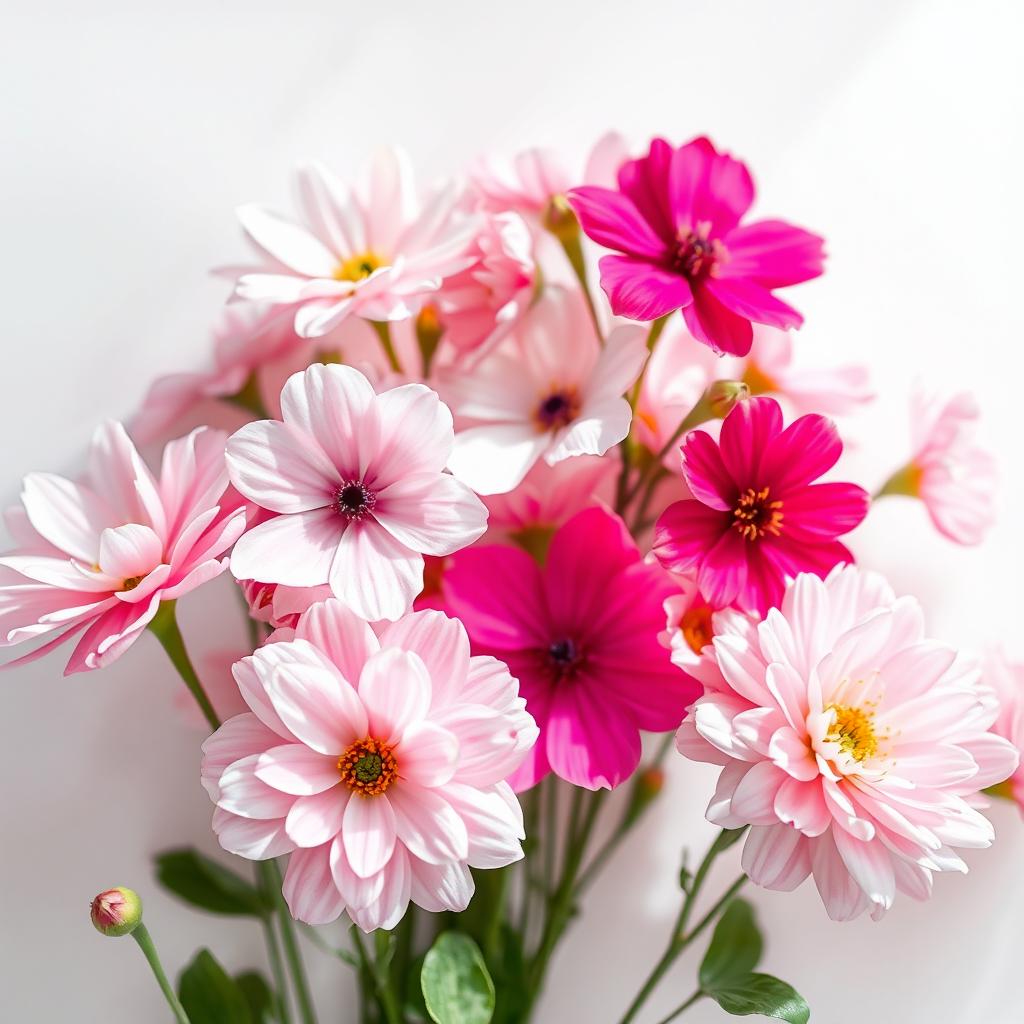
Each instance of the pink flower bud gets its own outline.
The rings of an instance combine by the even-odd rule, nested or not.
[[[738,402],[742,401],[750,396],[750,390],[747,384],[741,381],[731,380],[715,380],[708,388],[707,397],[713,415],[718,418],[724,418]]]
[[[103,892],[96,896],[91,903],[90,916],[94,927],[102,934],[115,937],[130,934],[142,921],[142,901],[135,891],[120,886]]]

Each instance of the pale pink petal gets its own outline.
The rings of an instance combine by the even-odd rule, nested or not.
[[[481,495],[504,493],[516,487],[549,444],[549,435],[538,431],[532,423],[522,422],[476,426],[456,434],[453,450],[448,465],[454,475]]]
[[[396,540],[381,524],[369,517],[360,522],[350,524],[342,536],[330,572],[330,581],[333,592],[355,612],[369,621],[397,619],[408,610],[423,585],[423,556]]]
[[[371,627],[341,602],[333,599],[315,602],[301,616],[296,626],[296,638],[308,641],[320,651],[327,655],[345,678],[355,685],[367,660],[380,649],[380,644]]]
[[[442,786],[449,782],[454,774],[460,753],[459,741],[453,733],[447,729],[428,721],[418,721],[404,728],[401,740],[393,750],[402,778],[428,788]]]
[[[410,549],[434,556],[448,555],[471,544],[485,532],[487,524],[487,508],[466,485],[448,474],[428,473],[405,476],[378,493],[373,515],[398,541]]]
[[[431,681],[422,660],[415,654],[389,647],[381,650],[368,659],[358,682],[359,696],[367,712],[369,734],[389,745],[397,744],[411,726],[422,721],[430,706],[431,696]]]
[[[375,874],[387,865],[395,849],[397,816],[392,804],[398,789],[393,789],[386,795],[371,797],[353,795],[345,810],[341,834],[347,860],[355,874],[362,878],[367,878]]]
[[[431,698],[434,708],[459,699],[491,704],[486,695],[464,692],[470,665],[470,644],[464,625],[457,619],[450,618],[442,612],[429,609],[410,613],[396,622],[387,624],[380,633],[380,646],[392,647],[415,653],[423,662],[431,681]]]
[[[98,554],[100,532],[113,521],[113,514],[106,506],[105,502],[88,488],[52,474],[30,473],[24,478],[21,499],[32,526],[41,536],[63,552],[87,564],[93,564]]]
[[[296,919],[310,925],[323,925],[336,920],[345,909],[341,895],[333,881],[330,865],[330,847],[326,845],[312,849],[298,849],[291,855],[283,882],[282,892],[292,915]]]
[[[222,773],[219,783],[218,807],[242,817],[260,819],[275,819],[285,817],[296,799],[271,787],[256,777],[255,771],[261,754],[250,754],[231,764]]]
[[[262,820],[242,817],[216,807],[213,816],[213,829],[222,848],[228,852],[252,860],[269,860],[288,854],[294,850],[295,846],[285,833],[283,819]]]
[[[451,861],[437,866],[410,855],[409,860],[411,871],[411,897],[413,902],[428,912],[437,913],[445,911],[459,913],[468,907],[475,888],[473,877],[466,864]]]
[[[261,754],[255,772],[257,778],[279,791],[298,796],[306,796],[320,793],[337,785],[341,781],[336,757],[322,754],[302,744],[287,744],[272,747]]]
[[[286,817],[285,828],[290,839],[300,848],[317,847],[330,842],[339,832],[348,814],[347,808],[350,803],[361,802],[362,798],[351,794],[347,787],[338,785],[313,794],[298,796]]]
[[[433,864],[442,864],[448,861],[463,861],[468,857],[469,839],[466,825],[450,803],[437,791],[424,788],[403,780],[390,790],[388,795],[395,813],[395,827],[399,839],[412,855]]]
[[[319,508],[308,512],[277,516],[249,530],[236,543],[231,556],[231,570],[237,579],[255,579],[299,587],[311,587],[326,584],[341,542],[344,522],[332,508]]]
[[[810,846],[806,839],[793,828],[777,825],[752,827],[745,841],[742,856],[742,867],[754,883],[776,891],[792,891],[806,879],[811,870]]]
[[[486,869],[503,867],[522,858],[521,840],[525,838],[522,813],[518,801],[508,785],[504,782],[483,790],[463,784],[453,783],[445,788],[445,796],[466,824],[469,836],[468,864],[473,867]]]

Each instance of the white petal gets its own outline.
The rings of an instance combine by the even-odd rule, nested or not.
[[[396,838],[396,817],[387,796],[383,795],[368,797],[356,795],[351,797],[345,812],[341,835],[349,864],[356,875],[366,879],[375,874],[387,865],[395,848]]]
[[[551,435],[540,432],[529,422],[476,426],[456,434],[453,450],[448,465],[453,474],[479,494],[489,495],[509,492],[518,485],[549,444]]]
[[[485,506],[467,486],[449,474],[418,474],[397,481],[378,494],[373,516],[399,541],[412,550],[436,556],[445,556],[471,544],[486,532],[488,512]]]
[[[31,473],[25,477],[21,498],[32,527],[46,540],[61,550],[87,564],[92,564],[96,559],[99,548],[99,536],[104,528],[116,522],[113,512],[107,508],[106,503],[89,489],[53,474]]]
[[[359,696],[367,711],[370,735],[390,745],[397,743],[411,724],[421,721],[429,708],[431,697],[431,682],[424,665],[417,655],[393,648],[386,648],[373,655],[366,663],[358,683]]]
[[[369,621],[396,620],[406,612],[423,586],[423,557],[399,542],[380,524],[370,517],[351,525],[344,532],[330,571],[330,581],[333,592],[357,614]]]
[[[253,203],[238,207],[237,214],[243,228],[254,242],[281,263],[303,276],[331,278],[339,262],[338,258],[307,230]]]
[[[330,576],[330,570],[342,540],[344,523],[332,508],[321,508],[292,515],[279,515],[243,534],[235,544],[231,557],[231,572],[240,580],[254,579],[261,582],[276,583],[299,587],[312,587],[326,584]]]

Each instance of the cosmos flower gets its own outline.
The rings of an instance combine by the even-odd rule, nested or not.
[[[999,705],[979,682],[979,664],[924,636],[923,612],[914,598],[898,598],[879,576],[848,566],[835,569],[824,582],[812,574],[799,574],[780,605],[761,624],[730,618],[695,672],[706,688],[677,734],[677,746],[686,756],[723,767],[707,813],[710,821],[730,829],[750,825],[741,864],[755,884],[790,891],[812,874],[830,918],[847,921],[868,910],[876,920],[890,908],[898,890],[920,900],[930,896],[934,872],[968,870],[954,849],[986,847],[994,840],[991,823],[970,805],[979,790],[1005,779],[1018,765],[1014,745],[990,732]]]

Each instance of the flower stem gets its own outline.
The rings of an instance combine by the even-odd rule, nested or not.
[[[705,995],[701,990],[696,990],[688,999],[660,1021],[659,1024],[669,1024],[697,1002]]]
[[[293,921],[282,892],[282,882],[280,870],[275,860],[259,862],[265,888],[273,899],[277,915],[285,957],[289,970],[300,1018],[303,1024],[316,1024],[316,1015],[314,1010]]]
[[[163,968],[151,937],[144,923],[139,923],[131,934],[141,949],[178,1024],[191,1024],[188,1016],[169,981]]]
[[[282,1024],[290,1024],[291,1018],[288,1003],[288,987],[278,938],[274,926],[274,922],[271,916],[264,914],[261,921],[269,964],[274,982],[276,997],[276,1010]],[[263,862],[257,862],[257,881],[264,899],[270,905],[274,899],[272,884]]]
[[[358,926],[353,925],[351,930],[353,942],[358,954],[365,974],[373,983],[377,993],[378,1001],[384,1013],[384,1017],[388,1024],[402,1024],[402,1014],[395,995],[390,986],[387,971],[381,962],[381,944],[379,939],[375,940],[377,947],[377,957],[371,957],[359,932]],[[376,935],[383,935],[386,943],[387,933],[377,931]]]
[[[604,340],[598,315],[588,280],[588,274],[579,231],[558,236],[559,240],[579,283],[591,317],[597,337],[603,345]]]
[[[698,896],[714,860],[726,847],[722,840],[728,831],[723,829],[707,852],[686,892],[683,904],[664,953],[650,973],[619,1024],[627,1024],[634,1020],[637,1014],[669,968],[687,947],[706,929],[746,882],[746,875],[741,875],[693,928],[688,930]]]
[[[392,370],[396,373],[402,373],[402,368],[392,341],[389,322],[384,321],[369,321],[371,325],[378,335],[385,355]]]
[[[163,647],[175,668],[192,694],[213,732],[218,729],[221,723],[205,691],[188,655],[175,615],[176,601],[162,601],[156,615],[150,623],[149,627]]]
[[[884,496],[899,495],[915,497],[919,495],[920,471],[914,463],[910,462],[893,473],[872,497],[874,501]]]

